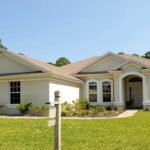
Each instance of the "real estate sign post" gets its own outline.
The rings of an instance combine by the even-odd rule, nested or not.
[[[55,106],[50,106],[49,109],[49,118],[48,125],[49,127],[54,126],[54,150],[61,150],[61,99],[60,101],[61,93],[59,91],[55,91],[55,103],[54,101]],[[50,102],[48,102],[45,104],[50,104]]]
[[[55,94],[55,100],[56,114],[56,123],[54,129],[54,150],[61,150],[61,99],[60,101],[61,93],[58,91],[56,91]]]

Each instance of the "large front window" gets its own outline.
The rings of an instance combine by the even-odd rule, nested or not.
[[[102,83],[102,92],[103,102],[111,102],[111,82],[109,81],[105,81],[103,82]]]
[[[89,85],[89,101],[92,102],[97,102],[97,83],[95,82],[90,82]]]
[[[13,104],[19,104],[20,102],[20,90],[21,92],[20,87],[20,82],[18,81],[16,82],[10,82],[10,103]]]

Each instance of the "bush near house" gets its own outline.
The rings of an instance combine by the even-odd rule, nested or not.
[[[30,101],[24,103],[23,104],[19,104],[17,107],[17,108],[20,112],[22,115],[28,112],[32,106],[32,102]]]
[[[62,110],[61,115],[64,117],[106,117],[115,116],[121,113],[123,111],[116,107],[112,107],[108,106],[109,107],[103,107],[99,105],[94,106],[90,106],[89,102],[85,99],[78,99],[75,101],[73,101],[73,103],[64,102],[62,105]],[[49,112],[48,106],[42,105],[36,106],[32,106],[32,101],[31,103],[30,101],[25,103],[17,105],[17,109],[20,111],[21,115],[34,116],[43,116],[47,117],[48,115],[48,110]]]
[[[123,111],[121,110],[116,107],[109,107],[111,106],[105,107],[107,108],[98,105],[94,106],[90,106],[89,102],[85,99],[79,99],[75,101],[73,101],[73,104],[72,104],[65,102],[62,106],[62,116],[67,117],[100,117],[115,116],[121,113]]]
[[[27,114],[27,115],[34,116],[48,116],[48,106],[42,105],[40,106],[33,106]]]

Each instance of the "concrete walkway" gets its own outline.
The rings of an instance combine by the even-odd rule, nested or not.
[[[80,117],[62,117],[62,119],[84,119],[88,120],[97,119],[110,119],[121,118],[125,118],[133,116],[137,111],[138,113],[138,110],[127,110],[117,116],[111,117],[86,117],[88,118]],[[30,117],[26,116],[24,117],[22,116],[0,116],[0,119],[3,118],[20,119],[37,119],[48,118],[46,117],[32,117],[28,116]]]
[[[118,118],[124,118],[133,116],[134,114],[138,112],[138,110],[127,110],[117,116],[115,117]]]

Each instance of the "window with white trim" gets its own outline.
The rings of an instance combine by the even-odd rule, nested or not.
[[[89,101],[92,102],[97,102],[97,83],[93,81],[91,83],[90,81],[88,85],[89,91]]]
[[[103,102],[111,102],[111,93],[112,95],[111,91],[112,93],[111,86],[111,82],[109,81],[106,81],[102,82],[102,94]]]
[[[20,95],[21,90],[20,85],[20,81],[16,81],[14,82],[10,82],[10,104],[19,104],[20,103],[20,99],[21,95],[20,97],[21,93]]]

